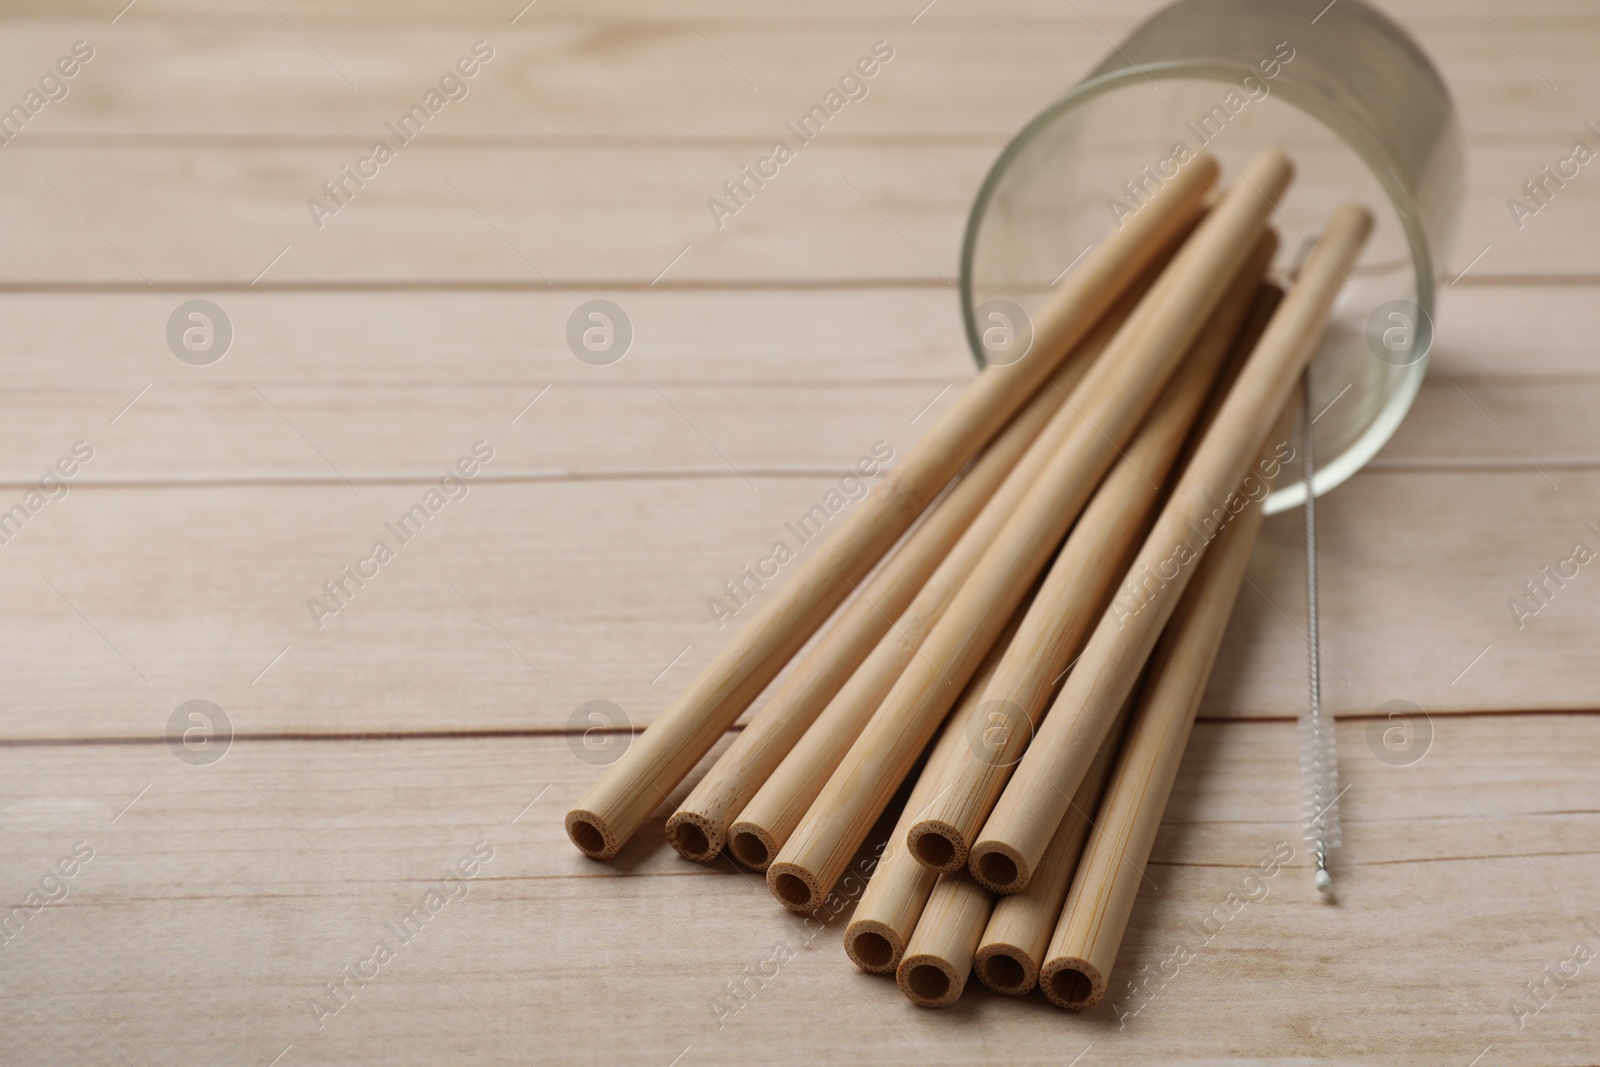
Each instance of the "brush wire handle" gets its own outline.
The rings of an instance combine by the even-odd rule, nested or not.
[[[1309,693],[1308,711],[1301,721],[1301,749],[1304,839],[1311,847],[1315,864],[1314,884],[1319,892],[1329,893],[1332,887],[1328,853],[1339,845],[1337,758],[1333,727],[1322,715],[1320,685],[1320,645],[1317,592],[1318,585],[1315,496],[1313,491],[1314,465],[1314,423],[1310,367],[1304,373],[1302,431],[1303,478],[1307,489],[1304,505],[1307,597],[1307,636]]]

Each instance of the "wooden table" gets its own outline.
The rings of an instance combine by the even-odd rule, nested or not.
[[[0,1064],[820,1063],[1153,1063],[1592,1064],[1600,1061],[1600,964],[1574,958],[1574,945],[1600,946],[1599,575],[1586,565],[1520,626],[1506,603],[1583,541],[1600,548],[1600,380],[1592,357],[1600,178],[1587,167],[1519,230],[1504,203],[1600,117],[1600,16],[1578,0],[1397,0],[1387,6],[1423,41],[1458,95],[1470,163],[1461,231],[1428,384],[1392,445],[1323,506],[1324,630],[1346,793],[1338,907],[1316,900],[1302,855],[1236,914],[1224,904],[1248,869],[1298,837],[1294,716],[1304,700],[1298,515],[1269,521],[1154,853],[1107,1006],[1083,1018],[973,990],[949,1011],[923,1012],[842,957],[839,920],[810,932],[726,861],[696,867],[664,846],[659,817],[610,865],[584,860],[564,839],[561,814],[725,641],[705,602],[875,439],[907,448],[971,376],[951,286],[966,207],[1000,146],[1152,6],[1110,0],[910,3],[734,4],[731,0],[342,3],[74,0],[42,10],[11,3],[0,40],[0,100],[19,99],[81,40],[93,53],[0,151],[1,506],[25,505],[0,551],[0,845],[9,911],[0,948]],[[870,92],[719,230],[704,203],[877,39],[896,49]],[[635,331],[627,358],[606,367],[579,362],[564,337],[573,309],[594,298],[621,305]],[[392,160],[368,162],[369,145],[481,40],[480,55]],[[1377,758],[1389,700],[1426,708],[1427,756],[1402,766]],[[224,359],[203,321],[173,315],[193,298],[219,306],[233,333]],[[626,718],[593,733],[590,700],[612,701]],[[473,478],[440,481],[480,441]],[[1176,971],[1160,963],[1183,943],[1195,957]]]

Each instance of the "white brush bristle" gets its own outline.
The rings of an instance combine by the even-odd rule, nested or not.
[[[1337,758],[1332,720],[1323,717],[1319,723],[1306,713],[1300,720],[1300,742],[1302,794],[1302,813],[1304,840],[1314,848],[1329,852],[1340,846],[1339,800]]]

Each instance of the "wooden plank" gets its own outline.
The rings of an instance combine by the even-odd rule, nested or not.
[[[1596,693],[1578,694],[1571,665],[1584,656],[1600,614],[1600,597],[1576,563],[1561,566],[1579,573],[1562,588],[1541,576],[1541,567],[1561,565],[1579,541],[1600,550],[1600,539],[1587,524],[1600,525],[1586,471],[1519,472],[1505,471],[1415,475],[1366,471],[1331,495],[1318,510],[1324,704],[1340,714],[1368,714],[1392,699],[1410,700],[1432,711],[1597,706]],[[1201,713],[1296,714],[1305,704],[1303,557],[1299,515],[1291,514],[1269,519],[1236,609]],[[1528,596],[1524,582],[1547,580],[1543,603]],[[1532,617],[1512,611],[1508,602],[1520,597],[1538,612]]]
[[[0,424],[0,485],[25,488],[79,439],[97,448],[76,484],[111,485],[352,481],[357,484],[435,479],[473,440],[489,440],[497,450],[489,478],[529,481],[577,477],[822,476],[849,468],[875,441],[887,441],[902,453],[914,444],[971,378],[954,377],[882,382],[747,385],[683,382],[598,383],[561,381],[498,386],[307,386],[283,383],[163,384],[142,392],[135,388],[0,390],[0,406],[11,416]],[[1600,430],[1588,416],[1600,402],[1600,379],[1453,378],[1440,374],[1426,382],[1405,424],[1374,464],[1384,470],[1487,468],[1553,472],[1600,466]]]
[[[843,472],[881,438],[903,454],[954,400],[967,380],[928,378],[896,382],[742,385],[659,383],[534,382],[496,387],[407,386],[333,387],[264,383],[155,385],[117,417],[137,389],[35,389],[0,395],[0,404],[17,415],[0,425],[0,484],[34,481],[73,441],[82,438],[100,446],[82,478],[97,484],[296,481],[423,481],[438,477],[474,440],[488,440],[496,449],[487,477],[526,480],[609,475],[749,477]]]
[[[690,4],[679,13],[664,5],[560,10],[540,4],[511,26],[518,5],[427,14],[274,9],[252,5],[168,13],[142,2],[122,19],[46,17],[16,23],[0,50],[6,69],[43,72],[74,40],[86,39],[98,48],[73,96],[50,106],[23,136],[157,136],[297,139],[338,134],[367,140],[413,103],[479,38],[492,42],[494,57],[428,136],[541,137],[781,136],[781,123],[808,109],[877,39],[891,42],[895,57],[837,125],[850,136],[1009,136],[1097,64],[1155,3],[1085,15],[1052,4],[998,10],[942,2],[912,25],[915,5],[880,5],[874,10],[748,13],[742,6]],[[1455,93],[1469,135],[1576,134],[1587,115],[1561,105],[1564,98],[1594,99],[1600,82],[1590,62],[1600,25],[1589,8],[1530,20],[1502,10],[1490,21],[1472,10],[1431,0],[1452,17],[1422,14],[1408,20]]]
[[[592,742],[617,745],[652,716],[723,641],[704,604],[825,491],[859,440],[914,438],[913,409],[971,373],[947,280],[972,192],[1004,140],[1157,2],[834,3],[620,0],[602,10],[570,0],[302,4],[180,0],[0,3],[0,65],[39,72],[78,36],[99,52],[75,86],[10,146],[0,182],[1,509],[77,438],[94,440],[97,458],[0,550],[0,851],[12,873],[7,916],[81,840],[97,850],[62,899],[6,932],[0,1062],[81,1063],[751,1062],[765,1056],[827,1063],[1140,1061],[1591,1063],[1596,989],[1578,980],[1519,1028],[1510,1007],[1600,922],[1573,902],[1600,874],[1592,638],[1600,611],[1586,566],[1518,629],[1505,603],[1581,538],[1599,547],[1591,314],[1596,197],[1582,176],[1518,231],[1504,202],[1577,134],[1597,87],[1591,61],[1600,21],[1580,0],[1385,0],[1421,37],[1459,96],[1471,160],[1465,218],[1430,381],[1393,446],[1323,508],[1325,676],[1340,728],[1347,847],[1336,866],[1342,906],[1318,902],[1299,858],[1213,939],[1201,925],[1296,828],[1295,728],[1304,688],[1298,517],[1270,522],[1171,805],[1118,969],[1119,981],[1156,973],[1180,942],[1196,954],[1121,1031],[1112,1007],[1087,1020],[979,993],[945,1014],[919,1012],[845,963],[837,941],[847,910],[812,939],[750,878],[678,862],[654,824],[611,866],[585,862],[565,841],[558,817],[598,776],[581,702],[616,700],[629,720]],[[313,230],[303,201],[477,37],[500,50],[483,77],[345,212]],[[723,231],[712,230],[703,201],[879,36],[898,53],[874,87]],[[479,436],[495,441],[496,460],[318,631],[305,604]],[[482,840],[496,857],[319,1030],[312,1002]],[[195,295],[219,300],[239,326],[234,351],[210,368],[179,364],[162,337],[172,307]],[[614,367],[584,367],[565,347],[566,318],[588,297],[618,300],[639,326],[635,350]],[[214,765],[184,764],[164,741],[175,707],[198,696],[224,705],[240,740]],[[1436,736],[1420,763],[1385,763],[1373,738],[1395,698],[1423,705]],[[794,956],[746,1002],[721,999],[782,947]],[[1308,228],[1323,204],[1292,208]]]
[[[321,284],[512,282],[536,288],[548,279],[586,290],[617,282],[646,288],[654,281],[739,284],[801,279],[907,279],[941,285],[953,278],[955,247],[968,204],[993,153],[987,149],[836,150],[816,146],[804,171],[797,161],[767,191],[759,214],[717,231],[704,204],[748,158],[740,149],[469,150],[402,155],[319,232],[305,204],[344,161],[336,150],[158,150],[40,149],[17,154],[0,180],[0,223],[15,235],[0,259],[0,281],[23,286],[162,283],[202,289],[209,283]],[[923,172],[913,187],[898,192],[911,168]]]
[[[168,318],[192,294],[142,291],[84,293],[0,293],[0,312],[9,326],[0,339],[9,388],[88,386],[134,392],[148,383],[193,387],[199,383],[282,385],[458,387],[463,386],[604,386],[625,382],[657,384],[916,381],[969,376],[976,365],[964,342],[954,294],[943,288],[820,288],[597,291],[553,290],[289,292],[210,292],[231,322],[235,343],[221,361],[200,369],[176,360],[164,336]],[[566,326],[581,304],[602,293],[622,307],[634,330],[634,345],[620,361],[604,367],[582,363],[568,346]]]
[[[21,596],[10,619],[23,643],[10,646],[3,668],[15,680],[0,736],[160,734],[170,710],[202,686],[250,733],[546,728],[565,725],[579,703],[595,698],[614,699],[645,722],[724,639],[705,604],[782,536],[804,551],[782,525],[818,503],[837,479],[765,477],[753,486],[731,473],[702,479],[472,484],[467,497],[445,505],[420,534],[388,528],[426,497],[427,484],[387,484],[355,490],[332,478],[326,485],[79,490],[41,512],[4,546],[9,562],[1,582]],[[346,580],[343,606],[322,590],[347,565],[358,568],[379,539],[396,555],[361,587]],[[313,614],[307,603],[313,596],[342,609],[331,618]]]
[[[782,1048],[784,1059],[852,1063],[978,1061],[1058,1065],[1088,1045],[1109,1062],[1194,1062],[1241,1056],[1288,1064],[1320,1059],[1467,1062],[1492,1042],[1499,1064],[1582,1064],[1592,1050],[1595,985],[1574,980],[1519,1031],[1507,1005],[1582,940],[1595,944],[1569,894],[1600,877],[1600,802],[1589,756],[1600,739],[1595,716],[1456,719],[1425,759],[1402,769],[1372,757],[1360,722],[1341,727],[1347,842],[1336,863],[1339,906],[1327,906],[1312,890],[1303,855],[1268,880],[1241,880],[1297,834],[1295,732],[1290,724],[1200,724],[1190,746],[1117,967],[1117,989],[1185,944],[1193,955],[1120,1030],[1110,1004],[1083,1019],[1060,1015],[1037,998],[1001,999],[974,987],[955,1009],[933,1014],[906,1005],[891,983],[856,973],[837,943],[849,909],[813,932],[777,907],[756,879],[678,860],[652,825],[611,865],[587,862],[565,843],[558,817],[600,770],[575,758],[565,738],[237,744],[219,764],[185,767],[161,744],[0,750],[0,832],[17,901],[82,840],[95,852],[67,884],[67,899],[35,912],[6,947],[9,1024],[0,1034],[6,1061],[99,1063],[167,1061],[176,1047],[205,1062],[292,1063],[534,1061],[668,1063],[688,1048],[696,1063],[751,1062],[752,1048]],[[482,841],[494,852],[405,943],[389,930]],[[319,1028],[311,1004],[380,938],[393,953]],[[741,1000],[725,1001],[726,984],[759,972],[778,946],[782,963]],[[1232,893],[1256,896],[1209,938],[1201,922]]]
[[[1430,373],[1506,378],[1517,375],[1584,376],[1595,369],[1592,346],[1587,337],[1584,309],[1592,305],[1593,297],[1585,285],[1538,284],[1535,278],[1525,285],[1475,285],[1469,276],[1459,284],[1441,288],[1437,326],[1439,331]],[[1528,329],[1530,323],[1542,324],[1537,333]]]
[[[991,146],[847,145],[817,143],[807,147],[734,217],[714,220],[705,203],[751,158],[749,149],[734,147],[407,150],[319,230],[306,206],[349,155],[337,148],[35,148],[14,154],[0,181],[0,222],[11,236],[0,258],[0,285],[10,288],[159,285],[185,292],[209,287],[512,284],[533,289],[551,282],[585,291],[659,284],[741,286],[818,280],[952,285],[970,203],[997,151]],[[1460,236],[1446,279],[1470,267],[1478,278],[1577,276],[1592,280],[1592,259],[1582,235],[1600,224],[1600,183],[1572,184],[1519,230],[1505,202],[1570,140],[1550,134],[1535,140],[1473,145]],[[1345,185],[1340,182],[1296,185],[1283,207],[1291,225],[1307,232],[1319,226],[1338,199],[1358,194],[1378,203],[1380,192]],[[1404,254],[1398,229],[1380,216],[1370,262],[1385,262]],[[1334,166],[1334,156],[1309,145],[1295,152],[1306,174]],[[1243,138],[1213,145],[1230,169],[1240,165],[1251,146]],[[1090,210],[1093,240],[1112,223]],[[1137,170],[1137,150],[1125,149],[1130,174]],[[1107,155],[1106,174],[1125,173]],[[1062,268],[1077,252],[1063,249]]]
[[[401,0],[392,4],[373,0],[287,0],[277,6],[300,23],[366,21],[380,26],[405,25],[507,24],[519,9],[493,0],[467,0],[458,4],[431,0]],[[697,21],[736,22],[761,28],[796,24],[909,22],[910,17],[899,0],[828,0],[812,5],[802,17],[781,0],[692,0],[678,6]],[[944,0],[916,22],[931,25],[990,17],[995,21],[1017,19],[1056,24],[1082,24],[1086,16],[1102,27],[1133,23],[1163,6],[1162,0],[1081,0],[1072,11],[1046,0]],[[618,0],[601,11],[579,0],[542,0],[538,8],[541,21],[608,24],[664,20],[660,8],[646,0]],[[1583,22],[1593,14],[1584,0],[1542,0],[1535,8],[1515,0],[1483,0],[1477,8],[1503,26],[1528,27],[1559,21]],[[262,9],[246,0],[142,0],[138,7],[148,21],[213,18],[235,21],[267,21]],[[1481,17],[1448,0],[1374,0],[1374,5],[1396,18],[1453,27],[1481,21]],[[5,0],[0,12],[8,16],[109,18],[121,10],[114,0],[64,0],[59,4],[37,0]]]
[[[705,663],[748,612],[719,629],[706,604],[781,538],[805,552],[785,526],[821,500],[834,479],[811,476],[754,478],[754,488],[731,472],[725,477],[473,484],[467,498],[445,505],[422,533],[403,543],[385,528],[426,494],[421,482],[351,488],[341,483],[206,487],[80,488],[46,507],[6,544],[0,588],[11,608],[0,627],[0,670],[15,681],[0,707],[0,737],[157,736],[179,702],[202,696],[226,707],[241,732],[277,734],[550,728],[564,725],[584,700],[613,699],[641,726]],[[1600,478],[1594,470],[1550,472],[1559,490],[1532,471],[1364,473],[1329,497],[1321,513],[1326,704],[1340,714],[1368,714],[1385,701],[1406,698],[1434,712],[1600,707],[1594,673],[1577,670],[1600,623],[1600,600],[1586,567],[1520,628],[1506,603],[1581,540],[1600,545],[1588,527]],[[1294,715],[1305,698],[1299,518],[1293,513],[1269,521],[1232,625],[1202,714],[1260,717]],[[379,538],[396,553],[332,618],[306,604]]]
[[[0,359],[5,360],[7,390],[102,388],[118,407],[142,388],[258,385],[266,391],[287,385],[361,388],[407,386],[444,392],[457,387],[592,388],[653,381],[662,386],[960,381],[972,373],[955,294],[939,284],[874,288],[825,285],[770,289],[600,291],[621,305],[635,328],[636,348],[607,368],[582,364],[567,346],[565,326],[579,305],[597,293],[569,291],[234,291],[209,293],[230,318],[235,341],[223,360],[200,369],[176,360],[164,337],[167,320],[190,292],[0,293]],[[1470,277],[1441,293],[1430,381],[1450,375],[1499,378],[1590,375],[1596,370],[1586,333],[1594,297],[1592,286],[1472,285]]]
[[[1458,377],[1437,374],[1427,381],[1409,415],[1387,448],[1372,462],[1375,469],[1464,468],[1494,467],[1501,470],[1545,471],[1554,481],[1557,470],[1594,466],[1600,459],[1600,430],[1583,413],[1600,405],[1600,382],[1588,377],[1550,380]]]

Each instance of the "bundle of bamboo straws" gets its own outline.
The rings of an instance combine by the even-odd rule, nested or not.
[[[824,623],[837,616],[666,823],[669,841],[685,858],[708,863],[727,846],[737,862],[762,871],[780,903],[804,914],[820,908],[926,750],[926,759],[844,936],[847,955],[865,971],[894,974],[913,1002],[938,1007],[957,999],[974,967],[985,986],[1019,996],[1037,985],[1059,1007],[1088,1009],[1104,996],[1145,865],[1262,518],[1261,500],[1288,457],[1296,387],[1372,224],[1367,211],[1350,203],[1335,210],[1286,294],[1263,279],[1278,243],[1266,222],[1293,176],[1288,158],[1273,150],[1256,157],[1228,190],[1212,195],[1219,168],[1209,156],[1195,159],[1087,257],[1053,293],[1035,321],[1033,345],[1021,361],[982,372],[929,433],[567,815],[566,829],[582,852],[612,858]]]

